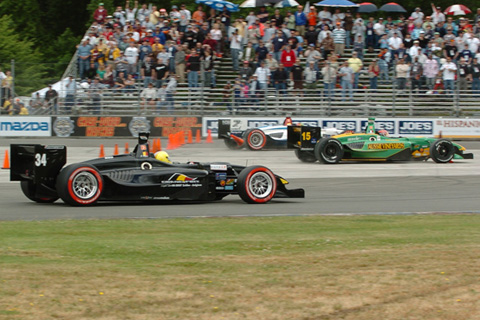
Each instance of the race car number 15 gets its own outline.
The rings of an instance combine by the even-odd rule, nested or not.
[[[307,141],[311,140],[311,132],[303,132],[302,135],[302,139],[305,141]]]
[[[39,167],[41,166],[45,166],[47,165],[47,161],[46,154],[42,154],[39,153],[35,154],[35,166]]]

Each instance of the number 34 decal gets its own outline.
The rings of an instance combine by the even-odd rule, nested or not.
[[[46,154],[35,153],[35,166],[39,167],[41,166],[45,166],[47,165],[47,161]]]

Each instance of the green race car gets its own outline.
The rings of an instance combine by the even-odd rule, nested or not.
[[[424,137],[389,137],[387,130],[375,130],[375,118],[369,118],[365,133],[359,133],[347,132],[326,138],[321,138],[321,129],[316,127],[292,126],[288,127],[287,147],[295,149],[296,156],[303,162],[313,162],[318,161],[328,164],[335,164],[341,161],[393,161],[426,160],[430,158],[437,163],[447,163],[454,159],[473,159],[473,153],[464,153],[465,147],[446,139],[439,139]]]

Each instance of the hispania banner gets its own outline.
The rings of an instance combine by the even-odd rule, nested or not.
[[[0,136],[5,137],[46,137],[51,136],[51,117],[39,117],[17,116],[0,116]]]
[[[121,136],[130,137],[137,137],[139,132],[150,132],[151,137],[168,137],[168,135],[182,131],[192,130],[192,134],[196,134],[196,130],[201,130],[202,122],[201,117],[148,117],[144,116],[130,117],[102,116],[80,116],[72,117],[66,116],[60,117],[53,117],[52,127],[55,136],[62,137],[117,137]]]

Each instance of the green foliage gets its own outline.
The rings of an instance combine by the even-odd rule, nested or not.
[[[33,91],[37,88],[42,86],[42,79],[45,74],[45,68],[42,63],[42,56],[39,50],[34,48],[34,43],[26,39],[22,39],[21,35],[17,34],[14,29],[12,17],[7,15],[0,18],[0,64],[5,71],[11,69],[11,61],[15,60],[15,68],[14,72],[15,78],[15,90],[18,95],[26,95]]]

